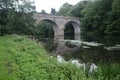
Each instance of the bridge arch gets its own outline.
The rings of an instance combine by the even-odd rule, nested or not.
[[[79,27],[79,22],[76,21],[72,21],[72,20],[71,21],[67,21],[64,27],[64,30],[67,24],[69,24],[72,25],[73,28],[73,35],[74,35],[74,38],[75,40],[79,40],[80,39],[80,27]],[[68,26],[69,27],[69,26]],[[71,26],[70,27],[71,27]],[[72,28],[71,28],[72,29]],[[64,33],[65,33],[65,32]],[[64,36],[65,36],[65,35]]]
[[[44,21],[49,23],[53,25],[52,26],[54,34],[54,38],[57,36],[55,35],[59,35],[58,34],[57,30],[58,32],[58,26],[53,20],[49,19],[43,19],[39,20],[39,24],[40,23],[43,21]],[[47,33],[47,32],[46,31],[46,33]]]

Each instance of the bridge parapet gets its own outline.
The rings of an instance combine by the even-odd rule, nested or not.
[[[79,21],[80,19],[75,17],[65,16],[59,16],[47,14],[44,15],[39,13],[35,13],[34,16],[36,18],[40,17],[49,18],[54,18],[61,19],[59,18],[69,20],[74,20]]]

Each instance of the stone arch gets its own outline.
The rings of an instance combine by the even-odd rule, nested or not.
[[[74,34],[75,40],[80,40],[80,30],[79,23],[75,21],[68,21],[68,23],[67,21],[65,25],[69,23],[72,24],[72,25],[74,29]]]
[[[72,17],[59,16],[49,15],[44,15],[37,13],[35,13],[33,17],[35,18],[36,22],[36,24],[40,22],[41,21],[45,20],[53,24],[54,36],[55,39],[59,40],[60,39],[64,39],[64,32],[65,24],[67,24],[69,22],[72,24],[75,30],[74,29],[75,33],[75,40],[79,40],[80,38],[80,31],[79,22],[80,22],[78,18]]]
[[[58,32],[58,26],[53,20],[47,19],[42,19],[38,21],[40,22],[45,21],[51,23],[52,25],[52,26],[54,33],[54,37],[55,39],[56,35],[58,35],[57,30]]]

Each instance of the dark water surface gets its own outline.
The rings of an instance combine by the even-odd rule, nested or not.
[[[106,37],[101,37],[97,38],[97,37],[92,38],[88,37],[80,40],[61,40],[45,39],[38,39],[41,41],[45,43],[45,48],[49,51],[51,55],[54,54],[60,55],[63,56],[66,61],[71,60],[79,60],[79,62],[84,63],[93,63],[97,64],[102,63],[116,63],[120,64],[120,36],[104,36]]]

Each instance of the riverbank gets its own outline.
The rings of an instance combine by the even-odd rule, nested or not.
[[[49,56],[41,44],[39,44],[32,40],[26,37],[26,36],[11,35],[9,36],[1,36],[0,39],[0,80],[97,80],[104,80],[108,79],[115,80],[119,80],[120,78],[120,69],[119,65],[115,65],[109,67],[105,69],[101,68],[98,68],[98,71],[93,74],[90,74],[90,76],[88,70],[84,71],[83,67],[79,68],[75,65],[70,63],[64,64],[66,63],[58,63],[56,58],[52,56]]]

